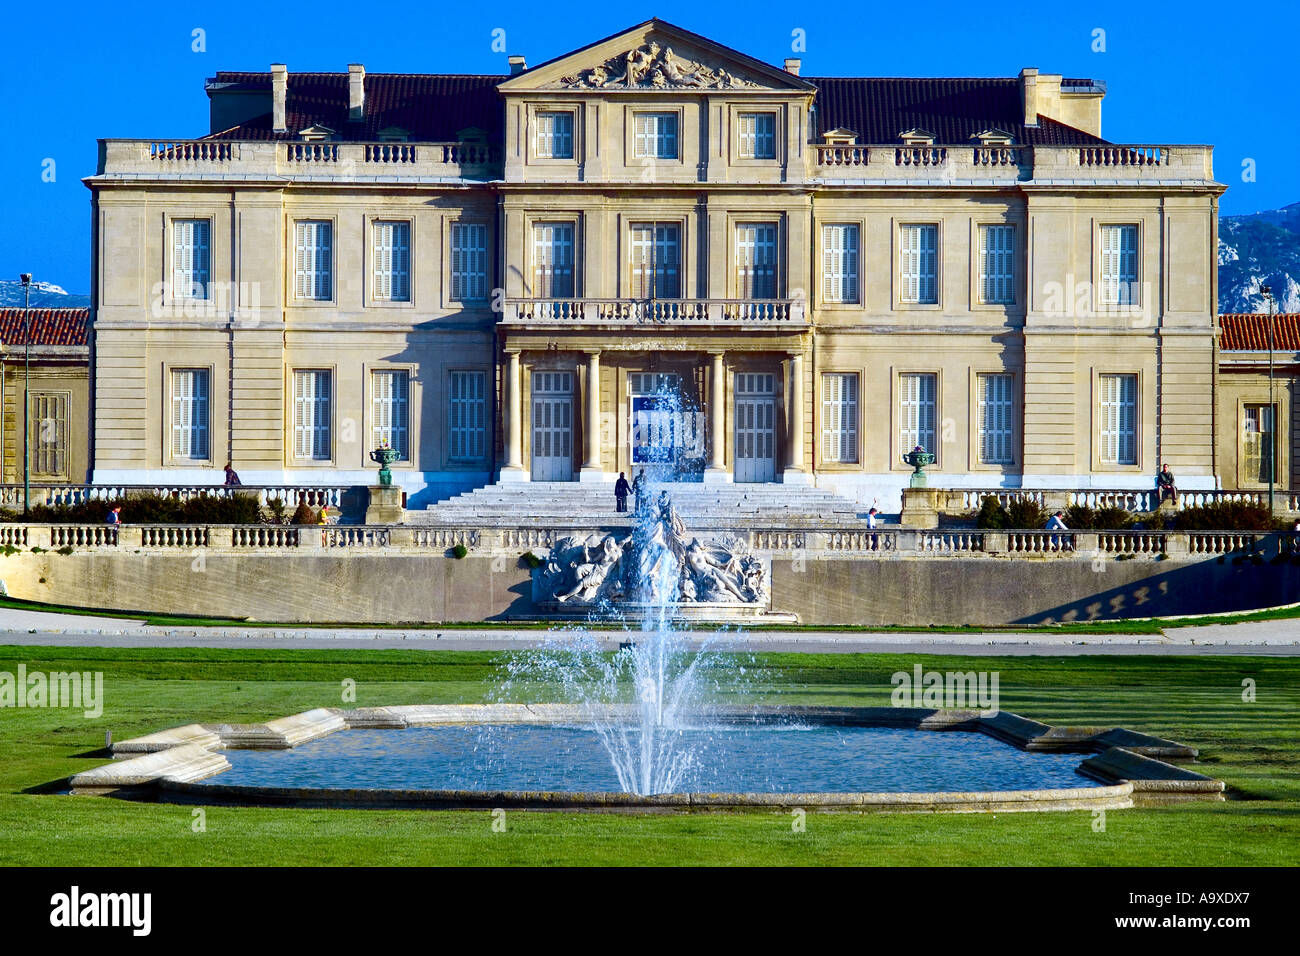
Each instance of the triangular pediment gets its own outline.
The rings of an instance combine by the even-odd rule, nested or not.
[[[777,66],[770,65],[663,21],[653,20],[532,68],[500,84],[499,89],[504,93],[540,90],[569,90],[577,92],[708,92],[712,91],[765,92],[813,92],[814,86]]]

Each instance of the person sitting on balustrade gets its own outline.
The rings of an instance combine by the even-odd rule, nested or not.
[[[1177,506],[1177,493],[1174,475],[1167,464],[1162,464],[1161,471],[1157,474],[1156,484],[1158,495],[1158,505],[1167,499],[1172,500],[1173,504]]]

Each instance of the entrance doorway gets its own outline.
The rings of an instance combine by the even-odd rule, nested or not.
[[[735,431],[734,480],[738,482],[774,482],[776,473],[775,424],[776,411],[775,374],[736,372],[734,380]]]
[[[533,481],[571,481],[573,474],[572,433],[573,373],[566,371],[551,371],[535,370],[532,374],[532,433],[531,476]]]
[[[631,462],[634,472],[645,469],[648,477],[656,481],[696,481],[702,478],[704,464],[704,429],[702,417],[693,400],[684,392],[682,376],[674,372],[636,372],[629,374]]]

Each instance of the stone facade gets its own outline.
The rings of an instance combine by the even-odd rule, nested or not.
[[[348,74],[220,74],[209,83],[214,133],[202,141],[103,141],[93,190],[96,306],[95,481],[175,483],[213,481],[230,459],[246,482],[370,483],[369,450],[392,432],[376,372],[403,372],[404,458],[393,475],[416,507],[494,479],[609,481],[646,463],[649,434],[675,429],[669,456],[700,480],[812,483],[894,512],[911,469],[900,458],[917,442],[936,452],[936,487],[1149,488],[1160,462],[1169,462],[1187,489],[1216,487],[1214,433],[1216,184],[1208,146],[1116,146],[1100,139],[1103,84],[1024,70],[1019,77],[984,81],[801,77],[797,60],[776,68],[655,19],[554,60],[504,77],[424,77],[426,112],[389,94],[403,78],[350,68]],[[205,229],[204,298],[177,297],[177,229]],[[206,442],[176,445],[177,385],[199,370],[206,414]],[[328,244],[311,246],[329,286],[304,297],[303,222],[328,224]],[[409,265],[403,274],[380,262],[394,237]],[[315,437],[304,434],[302,407],[315,401]],[[903,107],[874,107],[884,83]]]

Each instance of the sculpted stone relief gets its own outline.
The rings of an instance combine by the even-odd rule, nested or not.
[[[736,76],[721,68],[714,68],[677,56],[671,47],[662,47],[653,41],[642,47],[611,58],[604,63],[585,71],[562,78],[560,84],[562,88],[615,89],[625,88],[646,89],[725,89],[758,88],[758,84]]]
[[[631,534],[621,537],[612,534],[562,538],[554,544],[540,574],[545,599],[560,604],[596,604],[604,601],[650,603],[673,599],[683,603],[714,603],[765,604],[770,591],[766,566],[740,539],[730,537],[718,542],[704,543],[687,532],[665,493]]]

